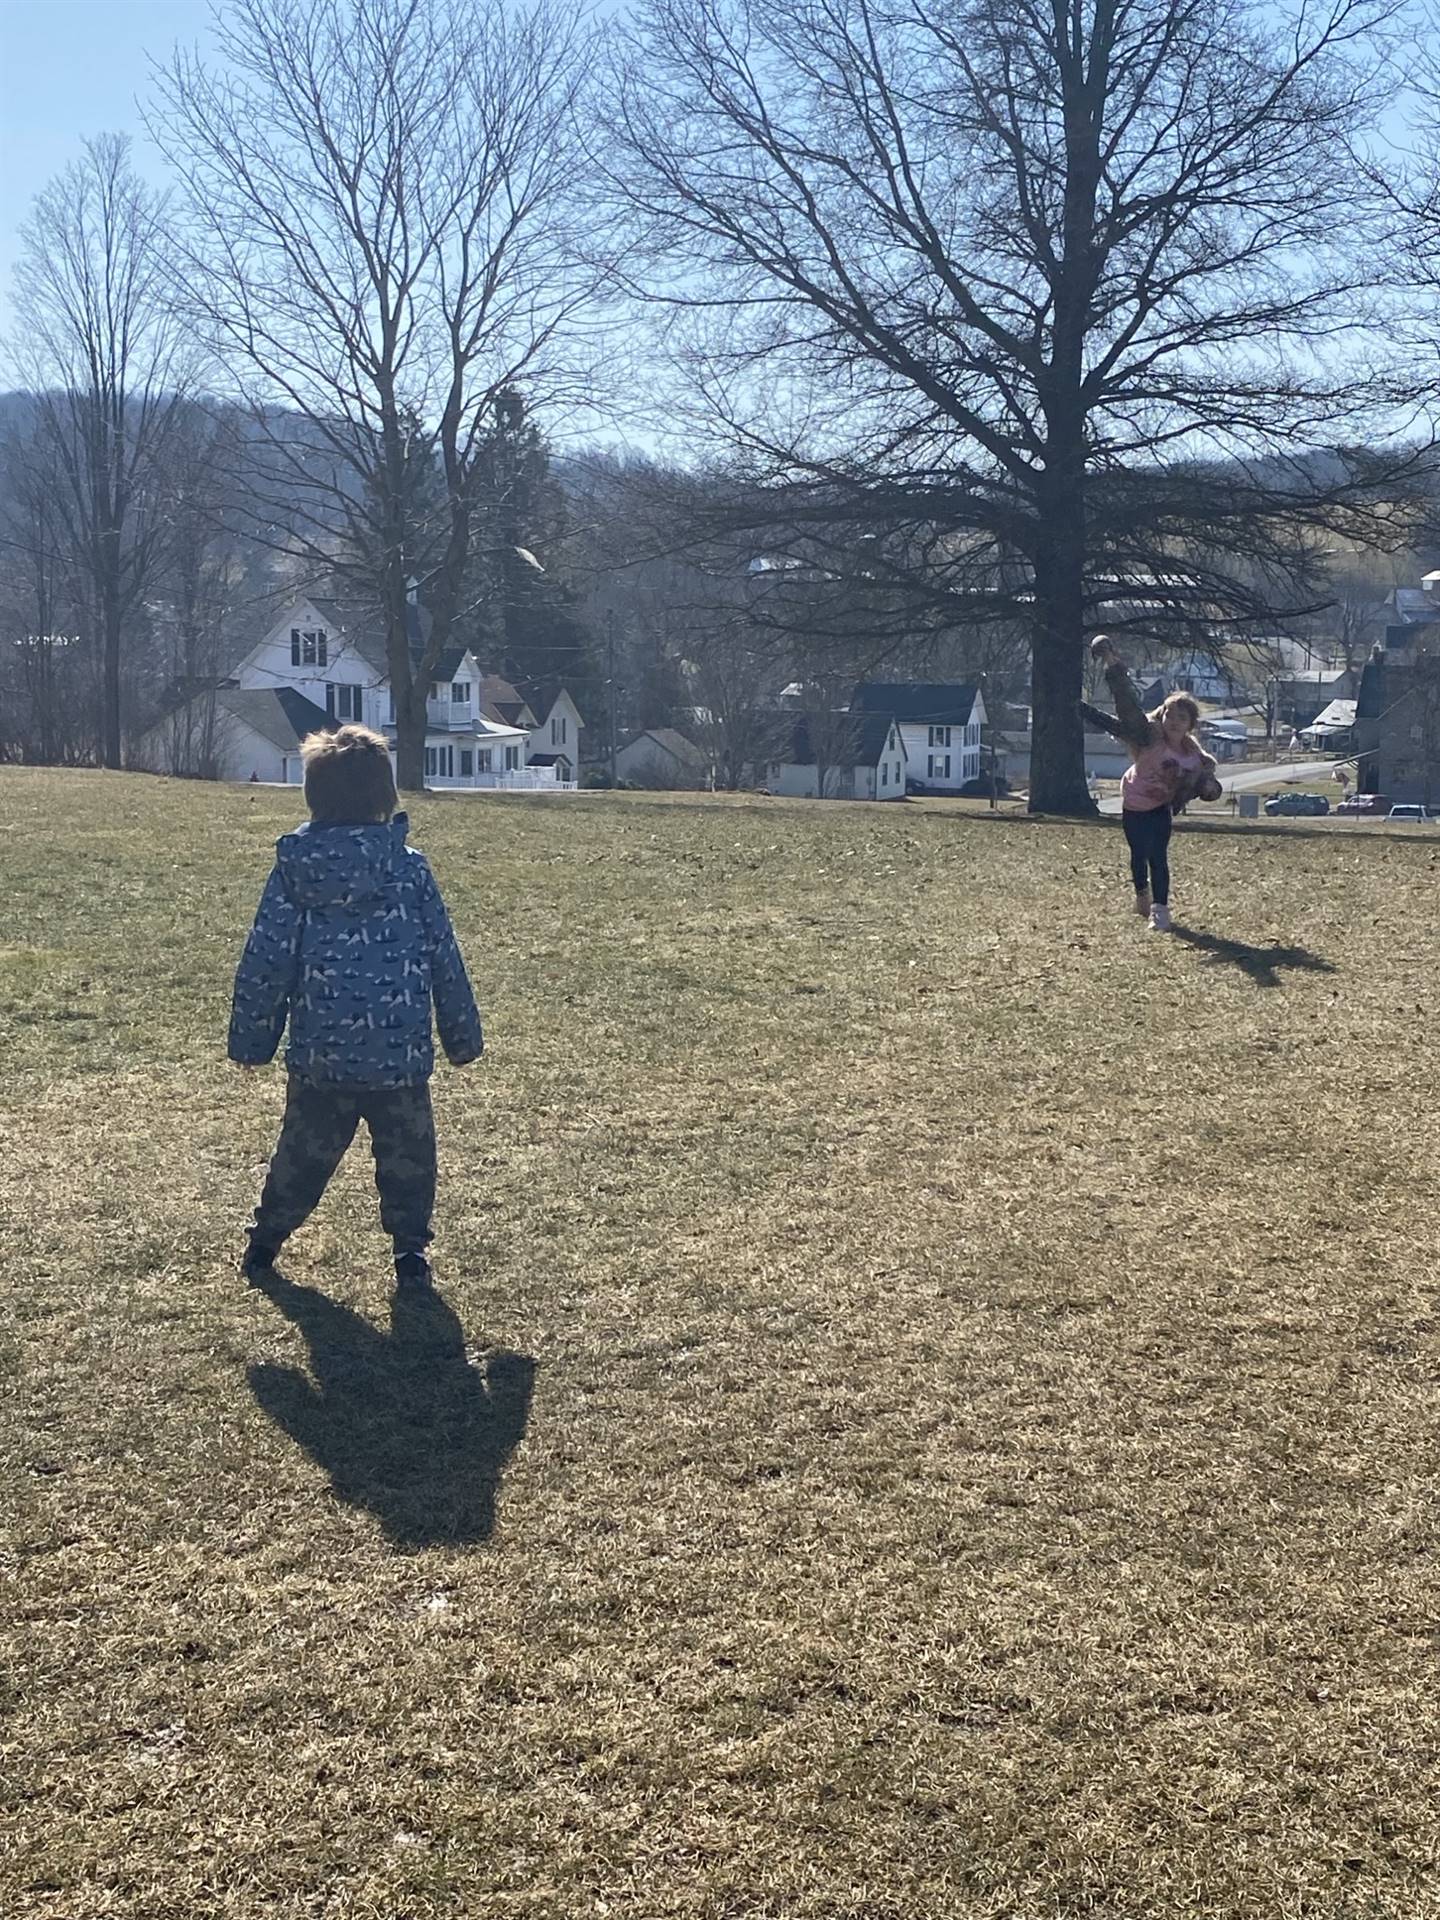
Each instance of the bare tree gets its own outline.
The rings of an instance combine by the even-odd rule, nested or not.
[[[1377,101],[1371,45],[1390,0],[1298,0],[1278,8],[1230,0],[647,0],[616,85],[610,150],[596,155],[652,251],[647,294],[668,306],[670,335],[703,418],[759,484],[751,508],[832,546],[837,605],[848,604],[859,530],[874,534],[863,571],[956,618],[1023,620],[1031,638],[1036,810],[1088,811],[1079,710],[1086,634],[1097,625],[1188,638],[1313,604],[1318,527],[1397,538],[1391,491],[1415,474],[1414,456],[1366,457],[1353,449],[1389,390],[1374,374],[1375,342],[1363,339],[1367,207],[1352,146]]]
[[[683,667],[692,707],[694,736],[714,764],[717,787],[730,791],[739,787],[770,758],[776,730],[776,693],[781,682],[771,650],[763,646],[741,609],[721,610],[692,618],[687,631]]]
[[[401,788],[422,787],[427,687],[466,602],[477,545],[512,534],[482,524],[488,446],[508,397],[520,391],[555,405],[576,391],[576,329],[597,285],[574,226],[573,118],[588,59],[588,33],[567,0],[540,0],[526,9],[448,0],[235,0],[217,23],[214,66],[182,52],[159,77],[152,130],[183,183],[188,219],[179,257],[190,311],[248,399],[258,428],[257,510],[278,542],[317,571],[341,574],[384,618]],[[408,602],[416,581],[433,623],[417,636]]]
[[[38,423],[54,485],[50,500],[83,588],[99,639],[101,659],[100,751],[105,766],[119,767],[122,753],[122,653],[127,627],[140,605],[164,544],[165,521],[156,510],[156,486],[190,377],[190,365],[162,272],[164,201],[133,174],[127,139],[107,134],[86,143],[83,157],[41,193],[24,228],[16,277],[14,358],[36,397]]]
[[[1436,52],[1440,26],[1440,0],[1421,0],[1412,21],[1416,32],[1406,57],[1408,140],[1402,145],[1390,142],[1384,163],[1373,163],[1370,175],[1393,217],[1385,272],[1397,296],[1387,317],[1387,325],[1408,347],[1411,391],[1434,416],[1440,405],[1440,52]],[[1417,544],[1420,572],[1440,564],[1440,488],[1435,489]]]
[[[0,445],[0,629],[4,644],[3,697],[0,701],[0,748],[5,757],[54,764],[62,760],[75,715],[66,709],[70,665],[83,642],[75,626],[76,611],[69,551],[55,498],[59,477],[54,469],[50,444],[34,418],[34,407],[27,404]],[[87,708],[87,731],[92,752],[94,728]]]
[[[237,420],[227,409],[196,407],[191,408],[174,437],[162,498],[170,530],[165,566],[157,581],[156,627],[167,707],[164,764],[173,773],[204,778],[216,778],[221,758],[221,715],[215,697],[226,667],[232,618],[248,587],[246,556],[235,526],[234,476],[243,472],[244,456]]]

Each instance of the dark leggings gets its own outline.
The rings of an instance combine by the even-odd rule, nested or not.
[[[396,1252],[423,1252],[430,1242],[436,1183],[436,1141],[428,1082],[385,1089],[369,1089],[308,1083],[291,1075],[281,1132],[255,1217],[254,1239],[268,1249],[275,1250],[310,1217],[364,1118],[370,1132],[383,1229],[392,1237]]]
[[[1155,905],[1168,905],[1169,885],[1168,847],[1172,831],[1173,819],[1170,806],[1164,805],[1157,808],[1141,811],[1125,810],[1122,815],[1125,834],[1129,848],[1132,877],[1137,894],[1149,887]]]

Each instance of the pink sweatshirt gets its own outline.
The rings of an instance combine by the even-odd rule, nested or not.
[[[1161,739],[1139,751],[1124,776],[1122,786],[1122,805],[1125,811],[1150,811],[1173,804],[1182,785],[1188,783],[1192,788],[1204,769],[1207,759],[1191,739],[1180,749]]]

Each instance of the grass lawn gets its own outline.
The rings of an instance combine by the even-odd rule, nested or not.
[[[0,1192],[4,1627],[0,1913],[30,1920],[323,1916],[325,1920],[750,1920],[1417,1919],[1440,1914],[1440,1723],[1437,1719],[1437,889],[1440,849],[1424,838],[1188,824],[1174,842],[1179,939],[1149,935],[1128,910],[1119,824],[1034,823],[947,808],[625,796],[427,800],[413,822],[448,894],[488,1020],[487,1061],[439,1076],[442,1305],[393,1312],[366,1153],[357,1146],[271,1297],[241,1285],[233,1264],[279,1117],[282,1074],[234,1075],[222,1061],[232,968],[293,796],[112,775],[0,770],[0,1041],[8,1176]]]

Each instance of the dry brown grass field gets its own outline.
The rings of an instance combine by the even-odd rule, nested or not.
[[[1437,1714],[1437,842],[1199,822],[1176,837],[1178,938],[1151,937],[1128,912],[1119,826],[995,820],[957,808],[593,796],[425,801],[412,822],[450,900],[488,1021],[488,1059],[436,1078],[443,1151],[436,1306],[393,1310],[364,1146],[357,1146],[269,1294],[245,1288],[233,1265],[279,1116],[281,1071],[243,1079],[222,1061],[231,975],[291,794],[0,769],[0,1036],[5,1164],[0,1196],[4,1635],[0,1911],[19,1920],[434,1920],[1047,1920],[1061,1917],[1410,1920],[1440,1913],[1440,1718]]]

